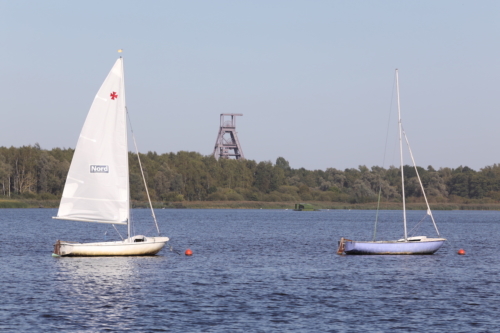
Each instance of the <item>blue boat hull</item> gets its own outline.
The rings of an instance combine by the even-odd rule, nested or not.
[[[443,244],[446,239],[442,238],[426,238],[422,240],[412,241],[368,241],[364,242],[360,241],[355,241],[343,239],[343,252],[348,255],[427,255],[435,253]]]

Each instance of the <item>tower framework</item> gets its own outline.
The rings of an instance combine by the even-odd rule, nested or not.
[[[237,136],[236,128],[236,116],[243,116],[243,114],[220,114],[220,127],[213,154],[216,159],[222,158],[227,159],[234,157],[236,159],[244,159],[243,152]]]

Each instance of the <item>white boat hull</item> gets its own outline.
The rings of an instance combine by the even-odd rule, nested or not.
[[[339,244],[338,254],[344,253],[348,255],[427,255],[432,254],[438,250],[447,239],[441,238],[428,238],[424,236],[420,236],[418,237],[411,237],[406,241],[402,240],[386,241],[354,241],[342,238]]]
[[[57,256],[144,256],[157,254],[164,246],[169,239],[168,237],[153,237],[135,236],[122,241],[108,242],[86,243],[68,242],[58,240],[54,246],[54,255]]]

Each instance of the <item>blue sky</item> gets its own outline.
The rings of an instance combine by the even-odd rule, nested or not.
[[[399,164],[394,152],[396,125],[393,88],[395,67],[399,69],[403,120],[418,166],[439,168],[465,165],[477,169],[500,162],[500,64],[500,1],[139,1],[20,1],[0,1],[0,146],[40,145],[44,148],[74,147],[93,97],[118,56],[117,49],[124,48],[127,102],[140,151],[175,152],[182,150],[212,154],[221,113],[244,113],[237,121],[238,134],[246,158],[258,161],[274,161],[281,155],[295,168],[320,169]],[[388,121],[391,111],[388,159],[383,160]]]

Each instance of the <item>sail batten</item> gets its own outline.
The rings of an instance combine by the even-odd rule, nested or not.
[[[71,165],[68,174],[59,209],[56,219],[118,224],[126,224],[129,219],[128,150],[124,79],[121,57],[116,62],[100,88],[94,99],[80,134]]]
[[[99,198],[81,197],[73,197],[73,199],[95,201],[115,202],[123,203],[127,200],[112,200],[104,198]]]

